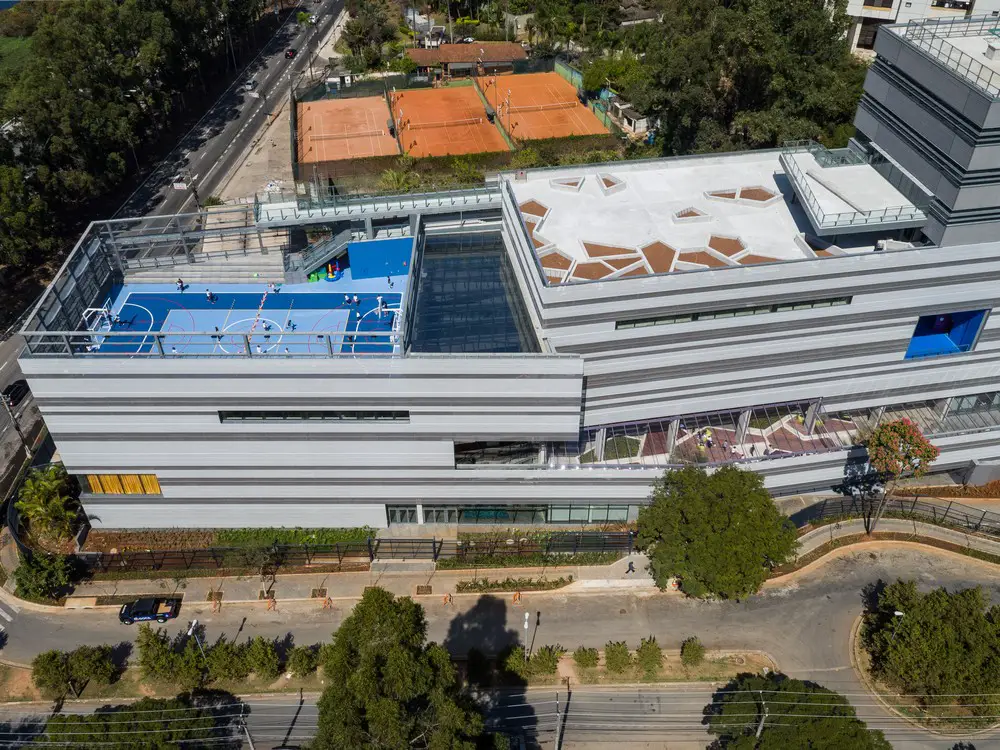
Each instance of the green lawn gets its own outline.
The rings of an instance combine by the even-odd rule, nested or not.
[[[7,37],[0,37],[0,74],[9,72],[16,73],[26,64],[31,56],[30,38]]]

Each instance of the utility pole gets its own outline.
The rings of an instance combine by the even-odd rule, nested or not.
[[[554,750],[561,750],[562,726],[562,716],[559,703],[559,695],[557,690],[556,697],[556,733]]]
[[[244,713],[245,708],[245,704],[241,704],[240,722],[248,744],[251,750],[255,750],[255,746],[247,725]]]
[[[528,647],[529,639],[528,641],[529,621],[529,613],[525,611],[524,616],[524,629],[525,633],[524,642],[524,659],[526,666],[528,662]]]
[[[761,701],[762,711],[761,719],[757,729],[755,737],[759,739],[763,729],[765,721],[768,716],[768,709],[766,705],[763,700],[762,689],[759,693]]]

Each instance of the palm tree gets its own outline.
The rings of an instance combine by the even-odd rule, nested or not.
[[[43,469],[33,469],[27,476],[18,493],[17,508],[33,532],[58,539],[67,539],[72,536],[79,510],[76,498],[72,495],[70,479],[64,468],[58,465],[51,465]]]
[[[409,192],[418,186],[420,181],[419,176],[405,168],[398,169],[389,169],[384,171],[380,176],[378,186],[381,191],[388,193],[405,193]]]

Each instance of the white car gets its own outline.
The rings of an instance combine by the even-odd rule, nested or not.
[[[318,16],[314,14],[309,16],[309,23],[313,25],[317,24],[318,20]]]

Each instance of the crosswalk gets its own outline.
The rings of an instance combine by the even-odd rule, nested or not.
[[[8,623],[13,622],[14,617],[2,607],[0,607],[0,617]],[[20,608],[7,602],[7,607],[14,611],[15,614],[19,612]],[[0,633],[6,632],[6,630],[2,623],[0,623]]]

